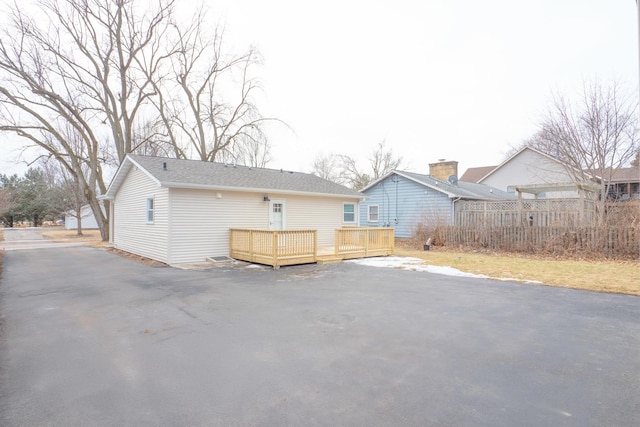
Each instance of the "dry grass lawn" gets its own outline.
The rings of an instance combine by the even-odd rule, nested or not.
[[[432,247],[431,251],[424,251],[400,247],[396,247],[395,255],[420,258],[430,265],[452,267],[465,272],[484,275],[498,279],[510,279],[521,282],[534,281],[545,285],[594,291],[640,295],[640,263],[636,261],[588,261],[548,259],[511,254],[494,254],[459,251]],[[43,229],[42,235],[55,241],[68,242],[86,242],[89,246],[100,247],[108,246],[102,241],[98,230],[86,230],[81,237],[74,230],[56,229]],[[4,240],[0,227],[0,241]]]
[[[438,248],[428,251],[400,248],[396,248],[395,254],[399,256],[408,256],[424,259],[429,265],[448,266],[466,272],[485,275],[494,278],[508,278],[523,282],[528,281],[540,282],[544,285],[604,292],[621,293],[636,295],[640,295],[640,264],[635,261],[588,261],[545,259],[521,256],[513,254],[489,254],[447,250]]]
[[[85,242],[88,246],[99,247],[105,246],[109,243],[102,241],[99,230],[83,230],[82,235],[78,236],[76,230],[70,230],[54,228],[47,229],[44,229],[40,234],[49,239],[59,242]]]

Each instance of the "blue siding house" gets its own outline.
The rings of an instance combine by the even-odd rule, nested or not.
[[[391,227],[395,229],[395,236],[401,238],[412,238],[416,226],[421,223],[430,226],[453,225],[455,214],[455,202],[459,200],[514,200],[514,195],[485,185],[460,181],[453,175],[447,180],[440,179],[433,176],[404,171],[394,170],[360,190],[367,198],[360,203],[360,225],[364,227]]]

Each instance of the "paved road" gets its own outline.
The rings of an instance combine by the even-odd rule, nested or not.
[[[0,250],[12,251],[13,250],[40,249],[54,249],[68,247],[81,246],[87,244],[83,242],[58,243],[47,239],[39,233],[43,230],[39,228],[3,228],[4,241],[0,241]]]
[[[300,426],[636,426],[640,412],[640,298],[454,277],[352,264],[314,265],[271,269],[217,267],[203,272],[145,266],[97,249],[80,247],[55,250],[12,251],[6,254],[0,287],[0,426]]]

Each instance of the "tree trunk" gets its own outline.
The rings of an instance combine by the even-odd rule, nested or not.
[[[77,227],[77,233],[78,237],[83,235],[82,230],[82,203],[81,205],[80,203],[76,205],[76,209]]]

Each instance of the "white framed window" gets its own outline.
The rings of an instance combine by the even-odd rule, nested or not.
[[[368,208],[368,222],[378,222],[379,220],[379,209],[378,205],[369,205]]]
[[[343,208],[343,222],[346,223],[355,223],[356,221],[355,210],[355,204],[353,203],[344,203]]]
[[[146,219],[148,224],[153,224],[154,220],[154,200],[152,197],[146,199]]]

